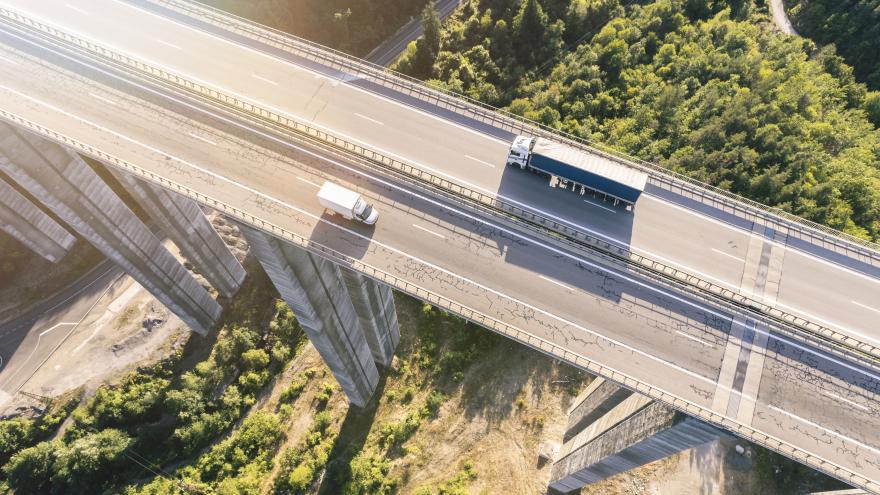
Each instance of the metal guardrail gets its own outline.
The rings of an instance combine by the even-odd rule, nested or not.
[[[448,90],[428,86],[419,80],[287,33],[267,27],[192,0],[142,0],[188,15],[313,61],[317,61],[327,67],[364,77],[404,94],[510,132],[561,141],[587,152],[599,155],[647,173],[653,184],[668,190],[754,222],[779,229],[794,237],[808,238],[824,247],[835,246],[874,262],[880,262],[880,244],[862,239],[797,216],[780,209],[762,204],[664,168],[660,165],[633,157],[607,146],[572,135]]]
[[[286,240],[334,262],[348,266],[372,278],[507,337],[511,338],[545,354],[615,382],[627,388],[662,402],[677,410],[723,428],[753,442],[829,474],[847,483],[880,493],[880,483],[866,478],[832,462],[793,446],[775,437],[762,433],[747,425],[728,418],[676,395],[671,394],[615,369],[595,362],[554,343],[541,338],[432,291],[304,237],[255,215],[189,188],[66,135],[52,130],[16,114],[0,109],[0,118],[103,162],[188,197],[269,234]],[[285,209],[285,205],[277,204],[278,208]]]
[[[534,227],[546,229],[577,243],[569,243],[566,247],[581,250],[585,247],[594,251],[591,255],[602,257],[604,261],[624,265],[624,269],[632,270],[658,283],[689,294],[703,301],[738,313],[744,311],[753,314],[756,319],[764,319],[784,325],[774,329],[790,337],[825,350],[849,360],[858,361],[869,367],[875,367],[880,356],[880,347],[860,341],[833,329],[783,311],[734,291],[702,279],[689,273],[650,259],[518,206],[469,188],[337,137],[298,121],[286,117],[145,63],[1,7],[0,16],[50,37],[47,42],[62,41],[91,55],[97,54],[106,62],[128,71],[135,70],[134,77],[151,76],[153,82],[173,85],[172,90],[183,90],[233,110],[245,112],[245,118],[259,117],[265,123],[275,125],[366,159],[389,170],[420,181],[437,189],[427,191],[434,195],[440,190],[453,193],[457,200],[471,201],[471,207],[477,205],[494,209],[490,214],[497,217],[499,211],[533,224],[518,223],[517,227],[526,229],[537,235],[547,234]],[[556,235],[555,242],[562,242]]]

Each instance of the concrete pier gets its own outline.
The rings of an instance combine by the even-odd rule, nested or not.
[[[389,366],[400,338],[400,334],[392,291],[388,286],[379,283],[351,269],[340,267],[341,273],[375,362],[382,366]]]
[[[299,322],[353,405],[363,407],[368,403],[376,388],[379,377],[377,368],[339,267],[298,247],[277,239],[245,225],[239,225],[252,250],[283,298],[293,310]]]
[[[18,240],[35,252],[50,262],[57,262],[68,252],[75,242],[76,238],[26,197],[0,177],[0,229]]]
[[[197,203],[190,199],[138,178],[130,174],[108,167],[121,183],[180,250],[184,257],[193,264],[196,268],[221,295],[228,298],[235,294],[246,276],[246,272],[215,231]]]
[[[600,377],[596,377],[575,401],[575,406],[571,407],[563,442],[567,442],[576,435],[631,395],[632,392]]]
[[[123,202],[79,156],[53,143],[0,122],[0,169],[30,194],[36,198],[106,256],[118,264],[139,283],[195,331],[204,334],[214,325],[221,313],[221,307]]]
[[[557,493],[567,493],[577,490],[586,485],[716,439],[724,433],[712,426],[676,411],[639,394],[631,394],[598,417],[585,409],[579,411],[596,418],[564,443],[552,468],[550,488]],[[596,410],[607,408],[609,403],[616,401],[621,395],[608,392],[607,386],[600,384],[584,399],[595,405]],[[591,394],[597,394],[597,398],[589,399]],[[584,424],[578,418],[574,422]]]

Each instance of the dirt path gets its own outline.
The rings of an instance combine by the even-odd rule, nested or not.
[[[770,0],[770,8],[773,20],[776,25],[782,32],[786,34],[798,36],[798,34],[794,28],[786,12],[783,4],[783,0]]]

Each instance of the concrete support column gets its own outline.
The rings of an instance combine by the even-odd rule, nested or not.
[[[377,386],[379,377],[377,368],[339,268],[333,263],[313,255],[305,250],[285,242],[245,225],[239,225],[255,255],[278,290],[281,296],[292,308],[299,322],[353,405],[363,407],[368,403]]]
[[[382,366],[389,366],[400,338],[400,334],[392,290],[387,286],[377,282],[349,268],[340,267],[341,273],[363,330],[374,360]]]
[[[195,201],[138,178],[130,174],[108,167],[111,171],[185,256],[220,294],[228,298],[236,293],[246,275],[245,270],[223,242]]]
[[[569,412],[568,424],[562,442],[566,442],[607,413],[621,402],[630,396],[632,392],[600,377],[596,377],[575,401],[573,406]]]
[[[630,394],[624,400],[603,382],[592,388],[591,393],[572,411],[578,411],[578,416],[569,422],[584,424],[583,417],[588,416],[595,418],[564,443],[552,468],[550,488],[558,493],[570,493],[586,485],[716,439],[724,434],[713,426],[678,412],[639,394]],[[593,404],[596,412],[604,409],[608,411],[600,415],[587,410],[587,404]],[[609,409],[608,404],[617,403]]]
[[[32,202],[0,177],[0,227],[4,231],[24,244],[39,255],[53,263],[58,261],[68,252],[75,242],[75,237]]]
[[[214,325],[221,313],[221,307],[123,202],[79,156],[54,143],[4,124],[0,124],[0,168],[23,188],[53,211],[59,217],[106,256],[115,262],[195,331],[204,334]]]

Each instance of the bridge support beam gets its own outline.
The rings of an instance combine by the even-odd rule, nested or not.
[[[0,169],[62,219],[82,237],[115,262],[195,331],[204,334],[214,325],[221,313],[221,307],[210,295],[162,244],[150,230],[79,156],[56,144],[5,124],[0,124]]]
[[[600,383],[587,389],[587,395],[571,410],[577,416],[569,421],[584,427],[564,443],[552,468],[550,488],[558,493],[567,493],[577,490],[586,485],[716,439],[724,434],[714,427],[676,411],[639,394],[630,394],[620,401],[621,395],[613,390],[614,384]],[[596,418],[585,424],[584,417]],[[603,414],[598,414],[603,410],[608,410]]]
[[[221,295],[228,298],[236,293],[246,275],[245,270],[215,231],[197,203],[190,199],[138,178],[128,173],[108,167],[130,193],[180,250],[184,257],[193,264],[196,268]]]
[[[353,405],[363,407],[368,403],[378,385],[379,375],[373,357],[339,267],[298,247],[263,233],[248,226],[240,225],[241,229],[252,250],[283,298],[293,310],[299,322]]]
[[[371,279],[352,269],[340,267],[340,271],[353,304],[374,360],[378,364],[382,366],[389,366],[400,338],[400,334],[392,290],[387,286]]]
[[[19,192],[2,178],[0,178],[0,228],[7,233],[50,262],[57,262],[68,252],[75,242],[76,238],[26,197]]]

